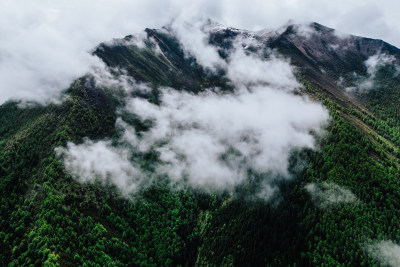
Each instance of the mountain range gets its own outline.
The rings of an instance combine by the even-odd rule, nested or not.
[[[278,29],[255,32],[226,27],[211,21],[204,21],[198,29],[188,25],[171,25],[99,44],[93,52],[106,66],[75,80],[65,92],[63,102],[45,106],[9,101],[0,106],[0,266],[281,266],[400,265],[400,235],[400,113],[400,49],[383,41],[345,34],[319,24],[288,24]]]

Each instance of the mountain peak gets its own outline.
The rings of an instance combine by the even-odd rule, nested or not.
[[[208,20],[192,32],[176,32],[172,25],[100,44],[94,53],[108,66],[76,80],[66,92],[64,102],[58,105],[22,108],[11,102],[0,106],[0,266],[44,265],[61,266],[276,266],[374,266],[388,255],[395,258],[380,262],[384,265],[398,266],[400,202],[400,92],[400,81],[395,58],[399,58],[400,50],[382,41],[349,35],[344,36],[318,23],[298,24],[291,22],[279,29],[254,32],[229,27]],[[368,90],[360,90],[362,83],[370,85]],[[211,68],[216,61],[221,67]],[[211,65],[202,64],[205,58]],[[384,64],[376,63],[383,58]]]

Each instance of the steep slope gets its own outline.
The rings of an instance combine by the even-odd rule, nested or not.
[[[246,49],[251,53],[258,53],[267,49],[276,49],[283,56],[289,59],[293,65],[297,67],[298,78],[312,87],[325,97],[330,99],[342,107],[342,116],[361,130],[374,142],[384,143],[390,149],[386,152],[390,154],[397,149],[393,146],[392,141],[399,145],[399,132],[386,129],[386,124],[390,123],[392,127],[400,126],[392,124],[393,119],[398,120],[400,116],[396,109],[399,98],[396,80],[400,78],[394,75],[395,70],[385,70],[384,76],[378,75],[376,83],[379,90],[362,91],[352,95],[346,92],[344,88],[357,85],[355,74],[361,77],[367,76],[367,68],[364,63],[370,57],[380,54],[386,54],[395,58],[394,64],[400,61],[400,50],[395,47],[380,40],[340,34],[331,29],[316,23],[308,25],[289,25],[280,34],[275,31],[264,31],[257,33],[223,27],[216,27],[210,31],[209,43],[218,47],[221,56],[228,55],[232,49],[235,38],[253,41]],[[218,73],[207,72],[197,63],[195,58],[187,56],[180,46],[178,40],[165,30],[154,30],[146,29],[147,34],[146,49],[141,49],[131,42],[129,36],[122,40],[114,40],[113,44],[109,46],[102,43],[94,53],[105,61],[110,67],[126,69],[128,73],[137,79],[158,86],[167,86],[195,92],[199,92],[205,88],[219,87],[229,90],[225,77],[221,81],[222,70]],[[388,76],[394,76],[389,78],[390,84],[379,89],[379,81]],[[370,111],[371,107],[375,113],[383,107],[387,112],[379,112],[374,116]]]
[[[297,37],[293,29],[297,26],[291,26],[272,44],[284,54],[293,59],[294,64],[300,67],[300,71],[303,76],[312,86],[321,88],[323,93],[345,109],[343,113],[344,118],[350,121],[366,134],[376,141],[381,138],[387,139],[383,141],[394,149],[390,142],[394,142],[398,146],[398,135],[397,130],[389,130],[386,124],[390,123],[393,128],[398,126],[397,102],[399,98],[398,94],[399,88],[397,83],[399,79],[394,66],[398,65],[400,57],[400,50],[393,46],[382,41],[354,36],[336,34],[334,30],[315,23],[310,25],[308,35]],[[365,63],[368,59],[379,55],[384,55],[391,60],[387,66],[384,61],[381,67],[377,61],[373,74],[369,73],[368,67]],[[372,83],[371,88],[348,92],[344,89],[351,87],[353,88],[362,87],[362,77],[366,77]],[[288,42],[296,48],[285,50]],[[302,56],[293,55],[293,51],[300,51]]]
[[[168,86],[188,91],[198,92],[205,88],[220,86],[219,87],[227,86],[219,73],[210,73],[207,76],[202,66],[197,64],[195,58],[188,58],[176,39],[162,31],[146,29],[147,38],[144,42],[143,48],[137,46],[132,40],[133,36],[128,36],[123,39],[114,40],[109,46],[105,43],[101,44],[93,53],[99,57],[109,66],[115,68],[121,68],[127,71],[128,74],[137,80],[147,82],[155,86]]]
[[[305,86],[299,92],[323,103],[330,111],[332,119],[325,136],[319,138],[319,151],[308,150],[294,151],[290,160],[290,173],[297,178],[279,184],[281,196],[279,201],[270,202],[245,198],[252,190],[251,183],[238,186],[234,192],[211,193],[191,188],[174,190],[162,179],[150,187],[141,189],[133,199],[123,196],[112,183],[80,184],[69,175],[54,151],[55,147],[65,146],[67,142],[84,143],[87,138],[118,143],[122,135],[115,128],[116,117],[122,117],[140,132],[147,131],[152,124],[123,112],[124,98],[109,89],[98,85],[90,76],[79,79],[65,92],[70,96],[63,104],[22,108],[11,102],[0,106],[0,191],[2,195],[0,209],[0,265],[21,266],[27,265],[70,266],[84,265],[91,266],[223,266],[340,265],[362,265],[385,264],[385,259],[371,257],[367,252],[383,239],[400,243],[400,228],[397,222],[400,215],[399,135],[400,123],[397,110],[398,90],[398,79],[392,66],[400,59],[400,50],[382,41],[352,36],[338,36],[333,30],[315,23],[310,25],[289,25],[278,31],[249,32],[231,28],[217,27],[208,32],[210,44],[217,47],[222,58],[226,59],[234,48],[236,38],[249,41],[245,52],[268,56],[270,49],[278,50],[278,56],[289,59],[297,70],[297,78]],[[161,30],[146,30],[147,37],[139,47],[134,35],[99,45],[94,52],[118,75],[123,74],[151,85],[152,93],[142,95],[159,104],[160,87],[166,86],[196,94],[208,88],[219,87],[223,92],[233,90],[223,70],[209,71],[198,63],[195,57],[185,52],[169,27]],[[379,52],[395,57],[391,65],[380,68],[374,78],[376,89],[347,93],[345,88],[356,85],[362,77],[368,78],[368,69],[364,62]],[[144,154],[141,160],[144,165],[152,165],[156,159],[150,154]],[[333,201],[328,194],[335,196]]]

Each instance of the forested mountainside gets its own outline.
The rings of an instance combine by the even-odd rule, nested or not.
[[[330,118],[323,135],[316,135],[317,149],[306,148],[293,151],[289,161],[289,172],[292,179],[278,180],[279,194],[273,199],[249,198],[257,184],[257,173],[254,179],[235,186],[233,190],[210,191],[188,186],[175,188],[166,177],[161,177],[130,195],[123,194],[117,184],[100,182],[82,183],[66,170],[58,151],[72,142],[82,144],[91,140],[104,140],[117,144],[123,135],[116,125],[118,117],[135,129],[139,136],[151,130],[152,123],[124,110],[126,93],[97,82],[95,77],[89,75],[76,80],[65,93],[68,97],[61,104],[20,106],[15,102],[7,102],[0,107],[0,266],[289,266],[348,266],[397,265],[399,258],[394,255],[400,243],[400,115],[398,110],[400,79],[398,67],[400,50],[382,41],[340,34],[315,22],[305,28],[301,25],[289,25],[278,31],[249,32],[231,28],[217,27],[209,31],[209,44],[216,48],[222,60],[228,58],[238,38],[252,41],[245,48],[246,53],[268,58],[271,52],[294,65],[296,78],[302,86],[295,94],[308,97],[313,101],[322,103],[329,112]],[[194,56],[187,54],[172,30],[167,27],[161,30],[147,29],[145,41],[140,45],[130,36],[101,44],[92,52],[104,61],[116,76],[121,74],[146,84],[151,90],[130,92],[160,106],[160,88],[168,87],[195,95],[200,94],[207,88],[220,88],[221,93],[234,91],[223,69],[211,71],[200,65]],[[133,151],[132,161],[150,172],[160,159],[158,153]]]

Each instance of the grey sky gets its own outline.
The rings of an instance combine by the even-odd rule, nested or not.
[[[102,64],[90,55],[90,50],[100,42],[140,31],[146,27],[157,28],[162,26],[174,19],[189,20],[194,16],[209,17],[226,25],[251,30],[280,27],[290,19],[300,22],[315,21],[343,32],[383,39],[400,47],[400,23],[396,16],[400,8],[400,2],[385,0],[379,2],[368,0],[339,1],[295,0],[272,1],[258,0],[251,1],[233,0],[212,1],[208,0],[142,0],[100,0],[95,2],[87,0],[60,0],[56,1],[44,0],[34,2],[27,0],[0,0],[0,103],[13,99],[33,100],[43,103],[54,101],[58,98],[59,92],[67,87],[71,81],[89,71],[91,66]]]

